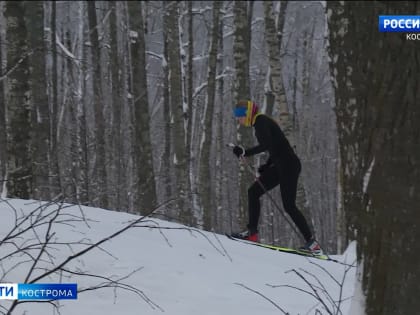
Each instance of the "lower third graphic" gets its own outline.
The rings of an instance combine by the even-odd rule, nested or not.
[[[16,283],[0,283],[0,300],[60,300],[77,299],[77,284],[73,283],[36,283],[32,284]]]

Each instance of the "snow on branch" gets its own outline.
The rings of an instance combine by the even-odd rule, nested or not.
[[[67,56],[75,62],[77,66],[80,66],[80,62],[73,53],[70,52],[64,45],[60,40],[57,34],[56,35],[56,42],[58,46],[62,49],[66,56]]]
[[[32,55],[35,51],[36,50],[30,50],[30,51],[22,55],[14,65],[7,70],[6,71],[4,74],[0,74],[0,82],[4,80],[20,66],[24,60]]]

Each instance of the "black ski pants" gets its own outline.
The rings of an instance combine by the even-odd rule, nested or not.
[[[296,198],[298,178],[301,170],[301,164],[299,159],[294,159],[287,165],[283,165],[278,161],[274,161],[273,165],[265,169],[258,179],[252,184],[248,190],[248,200],[249,222],[248,227],[250,231],[257,231],[261,205],[260,202],[260,197],[266,192],[272,189],[278,185],[280,185],[281,195],[284,208],[300,231],[306,241],[310,241],[312,234],[305,218],[296,205]]]

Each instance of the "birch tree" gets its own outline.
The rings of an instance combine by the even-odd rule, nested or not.
[[[226,109],[224,105],[224,89],[225,85],[224,80],[224,74],[225,70],[223,66],[224,62],[222,57],[224,53],[224,39],[223,37],[225,24],[224,19],[226,12],[227,3],[222,3],[220,17],[219,15],[218,38],[219,38],[218,45],[218,56],[216,59],[216,66],[217,76],[219,79],[217,82],[215,100],[220,101],[220,105],[216,108],[215,119],[217,123],[214,127],[215,131],[215,172],[214,172],[216,180],[215,187],[215,200],[216,202],[213,215],[214,226],[222,231],[226,231],[230,220],[227,220],[232,211],[227,212],[223,210],[228,208],[225,196],[226,192],[226,186],[227,182],[226,177],[227,172],[225,160],[224,161],[225,154],[230,154],[230,152],[226,152],[226,139],[225,130],[231,128],[230,126],[226,126],[224,112]]]
[[[406,39],[405,34],[393,33],[380,33],[377,28],[378,16],[384,12],[391,15],[402,15],[408,12],[419,14],[419,6],[414,2],[388,2],[376,1],[372,3],[356,2],[327,3],[331,62],[331,69],[335,89],[337,122],[342,163],[343,189],[343,207],[346,213],[349,238],[358,240],[358,257],[363,259],[363,288],[367,295],[365,314],[414,314],[418,312],[420,301],[414,296],[420,280],[418,270],[420,246],[418,241],[420,237],[418,226],[420,194],[416,193],[420,186],[419,118],[420,84],[420,55],[417,42]]]
[[[207,95],[205,105],[203,132],[203,138],[201,142],[200,163],[200,179],[199,183],[200,187],[200,193],[204,215],[204,228],[209,230],[212,225],[212,214],[215,209],[215,202],[214,204],[215,197],[211,188],[210,178],[212,178],[211,173],[214,165],[211,161],[210,157],[213,135],[213,120],[215,105],[216,83],[216,77],[217,57],[219,41],[219,25],[221,2],[219,1],[213,1],[213,14],[209,55],[207,82]]]
[[[288,115],[286,98],[282,76],[282,69],[280,57],[280,52],[284,23],[284,15],[287,8],[287,1],[281,1],[280,13],[283,18],[279,19],[278,25],[276,25],[276,20],[274,14],[273,5],[272,1],[263,1],[264,9],[264,13],[265,33],[269,58],[269,89],[268,93],[273,95],[272,101],[267,100],[267,105],[266,114],[272,115],[273,111],[273,106],[280,110],[280,115]],[[290,129],[290,126],[281,126],[286,127]]]
[[[192,216],[188,202],[188,195],[190,194],[187,163],[185,126],[184,101],[182,83],[181,64],[179,24],[178,25],[179,15],[179,3],[175,1],[165,3],[165,16],[164,18],[166,42],[167,41],[168,72],[170,117],[170,126],[171,150],[170,160],[174,168],[175,175],[174,179],[178,201],[179,219],[186,224],[192,220]]]
[[[249,68],[251,33],[251,26],[253,2],[241,1],[234,1],[234,42],[233,46],[234,56],[235,76],[234,95],[234,102],[236,103],[241,99],[250,99]],[[239,185],[240,201],[239,210],[240,219],[244,221],[247,213],[247,189],[254,178],[245,169],[241,168],[241,172],[239,178]],[[252,136],[250,130],[243,130],[242,132],[238,134],[238,142],[245,146],[251,146],[253,142]]]
[[[285,19],[284,16],[287,9],[287,1],[282,1],[278,19],[276,24],[272,2],[269,1],[264,3],[265,21],[266,28],[267,46],[269,55],[270,79],[270,85],[274,98],[273,106],[278,110],[278,119],[280,126],[292,147],[296,150],[297,127],[294,123],[297,118],[291,106],[287,102],[283,78],[282,77],[282,62],[280,58],[280,53],[281,43]],[[296,201],[298,207],[302,212],[311,226],[311,221],[310,219],[311,214],[307,208],[307,206],[305,190],[302,183],[301,177],[298,183]],[[270,106],[267,107],[270,111]]]

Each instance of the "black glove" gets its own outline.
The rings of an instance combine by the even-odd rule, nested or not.
[[[245,154],[245,149],[241,146],[237,146],[237,145],[233,148],[233,152],[238,158],[242,156],[242,158]]]
[[[261,165],[260,165],[258,169],[258,173],[262,174],[262,173],[266,171],[270,166],[269,164],[263,164]]]

